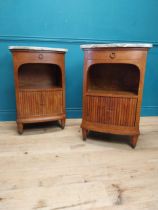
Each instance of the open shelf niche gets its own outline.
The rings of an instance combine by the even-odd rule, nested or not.
[[[23,90],[24,89],[30,90],[33,89],[51,89],[62,88],[62,77],[61,70],[59,66],[55,64],[48,64],[28,63],[26,64],[22,64],[19,68],[18,72],[19,82],[19,88]]]
[[[102,94],[122,95],[127,96],[127,95],[132,96],[136,96],[138,95],[140,76],[140,72],[138,67],[134,65],[130,64],[116,64],[118,63],[110,64],[102,64],[98,63],[98,64],[91,65],[88,70],[88,74],[87,89],[88,94],[93,94],[97,95]]]

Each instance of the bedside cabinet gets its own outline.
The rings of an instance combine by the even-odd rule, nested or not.
[[[139,134],[139,124],[143,90],[146,59],[148,49],[153,45],[149,44],[99,44],[97,45],[82,45],[81,47],[84,51],[84,70],[83,93],[83,116],[81,125],[82,129],[83,139],[86,140],[89,130],[101,132],[124,135],[129,135],[131,139],[131,146],[135,148]]]
[[[19,134],[23,134],[23,125],[29,123],[52,121],[59,120],[62,128],[64,128],[66,116],[65,111],[65,57],[66,49],[34,47],[10,46],[9,48],[13,55],[15,84],[16,98],[17,120],[17,126]]]

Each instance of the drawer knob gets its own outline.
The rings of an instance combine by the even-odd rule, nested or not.
[[[114,59],[116,57],[116,53],[114,52],[110,53],[110,56],[108,56],[112,59]]]
[[[41,59],[43,59],[44,55],[43,57],[43,54],[39,54],[38,58]]]

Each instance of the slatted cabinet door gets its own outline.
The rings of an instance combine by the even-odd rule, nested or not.
[[[42,107],[41,104],[41,91],[35,91],[21,90],[23,91],[19,91],[18,96],[19,105],[17,109],[17,113],[19,118],[23,119],[32,117],[36,117],[40,116]]]
[[[121,126],[134,127],[135,125],[137,104],[137,98],[127,98],[113,97],[91,96],[87,96],[86,99],[86,120],[89,122],[93,122],[95,123],[108,125]]]
[[[63,110],[63,91],[61,90],[46,90],[48,91],[43,91],[42,94],[42,100],[44,104],[43,107],[42,111],[43,113],[41,114],[46,115],[50,116],[55,114],[58,115],[62,114]],[[60,107],[59,105],[60,103]]]
[[[59,104],[63,104],[63,95],[62,90],[53,90],[49,89],[51,90],[39,90],[31,91],[27,90],[19,91],[19,106],[18,115],[20,115],[20,118],[24,119],[29,117],[30,118],[38,117],[41,118],[41,116],[51,116],[54,114],[59,114],[59,115],[63,112],[62,107],[63,106],[59,106]]]

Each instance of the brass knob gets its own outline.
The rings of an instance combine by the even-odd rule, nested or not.
[[[116,57],[116,53],[114,52],[110,53],[110,56],[108,56],[112,59],[114,59]]]
[[[41,59],[43,59],[44,55],[43,57],[43,54],[39,54],[38,58]]]

